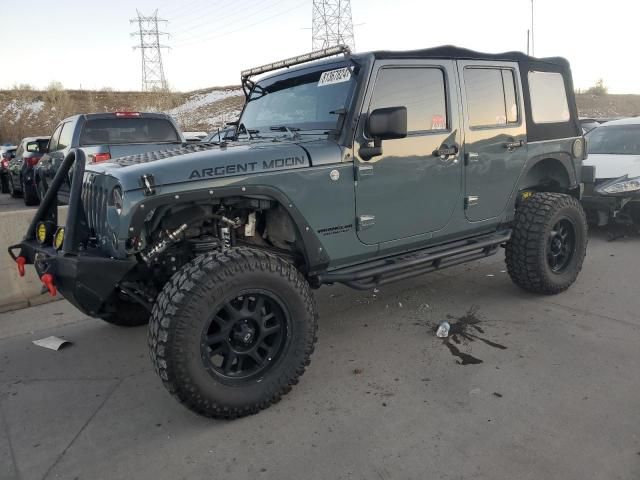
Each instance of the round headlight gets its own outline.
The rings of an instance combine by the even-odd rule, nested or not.
[[[65,228],[63,227],[59,227],[55,232],[55,233],[53,237],[53,243],[55,250],[59,250],[63,247]]]
[[[36,239],[38,243],[42,245],[51,242],[55,227],[55,223],[48,221],[39,222],[36,226]]]
[[[585,142],[583,138],[579,138],[574,141],[572,148],[572,153],[575,159],[584,159],[585,153]]]

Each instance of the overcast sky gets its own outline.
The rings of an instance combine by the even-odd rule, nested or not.
[[[45,0],[33,1],[0,0],[1,23],[0,48],[0,88],[11,88],[14,84],[27,83],[43,89],[52,81],[60,81],[66,88],[140,90],[141,65],[140,52],[132,49],[136,39],[130,36],[136,26],[129,23],[138,8],[143,14],[152,14],[157,7],[160,16],[167,19],[166,30],[172,36],[162,41],[172,49],[163,51],[166,76],[172,89],[186,91],[205,87],[238,84],[240,70],[311,50],[312,0],[137,0],[133,2],[126,0]],[[530,24],[530,0],[351,0],[357,51],[380,49],[411,49],[450,44],[491,52],[526,49],[526,31]],[[576,87],[587,88],[602,77],[612,93],[640,93],[640,65],[637,48],[640,7],[637,2],[626,0],[535,0],[535,56],[564,56],[571,62]]]

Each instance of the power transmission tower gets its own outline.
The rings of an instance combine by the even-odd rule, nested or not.
[[[355,44],[350,0],[313,0],[313,7],[312,32],[312,46],[313,50],[318,50],[341,44],[347,45],[353,50],[355,50]]]
[[[160,31],[158,24],[164,22],[166,26],[166,20],[157,17],[157,10],[150,16],[144,16],[136,9],[137,17],[130,20],[130,23],[138,23],[138,31],[130,34],[133,36],[139,36],[140,44],[132,48],[141,50],[142,64],[142,91],[168,90],[168,85],[165,76],[162,60],[161,49],[170,47],[160,44],[160,37],[169,34],[165,32]]]

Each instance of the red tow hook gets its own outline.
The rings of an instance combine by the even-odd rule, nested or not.
[[[42,282],[49,292],[49,293],[52,297],[57,295],[57,291],[56,287],[54,284],[54,278],[51,274],[47,273],[40,278]]]
[[[20,277],[24,277],[25,273],[25,265],[27,261],[26,257],[20,256],[16,258],[16,260],[18,271]]]

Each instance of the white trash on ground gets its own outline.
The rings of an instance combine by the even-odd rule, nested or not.
[[[444,321],[440,323],[438,328],[436,332],[436,336],[439,338],[447,338],[449,334],[450,326],[449,322],[445,321]]]
[[[50,336],[42,339],[32,341],[33,344],[56,351],[68,345],[72,345],[72,343],[66,340],[54,336]]]

